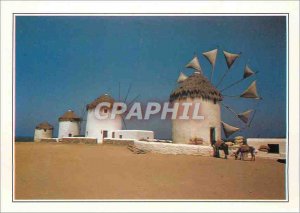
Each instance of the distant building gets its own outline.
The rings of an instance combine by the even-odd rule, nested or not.
[[[85,136],[88,137],[93,137],[97,138],[98,143],[102,143],[104,138],[112,138],[112,132],[116,130],[121,130],[122,128],[122,119],[121,115],[115,115],[117,116],[113,119],[110,118],[112,107],[112,106],[115,101],[112,97],[107,94],[104,94],[99,97],[89,104],[88,104],[86,108],[87,112],[87,116],[86,129]],[[111,103],[111,107],[101,107],[98,112],[97,105],[104,102]],[[102,116],[106,116],[109,117],[105,119],[101,119],[97,118],[97,114],[99,114]]]
[[[72,137],[80,135],[80,126],[81,118],[75,114],[75,112],[71,110],[66,111],[60,118],[59,116],[59,125],[58,138],[68,137]]]
[[[210,145],[212,141],[221,139],[221,120],[220,101],[222,101],[222,97],[221,94],[200,71],[197,71],[187,78],[181,76],[178,82],[178,87],[171,93],[170,98],[170,103],[179,103],[178,115],[183,112],[183,107],[182,103],[191,103],[194,107],[196,103],[200,103],[199,115],[204,116],[204,120],[193,120],[191,112],[194,110],[189,110],[189,119],[185,120],[176,118],[177,119],[172,120],[172,133],[173,143],[187,144],[194,140],[203,140],[203,145]]]
[[[52,125],[51,126],[48,122],[44,122],[39,124],[35,127],[34,140],[35,142],[39,142],[41,139],[46,138],[52,138],[53,134],[53,129],[54,129]]]

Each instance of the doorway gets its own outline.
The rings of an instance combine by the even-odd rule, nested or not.
[[[211,144],[214,144],[216,140],[215,129],[215,127],[211,127],[210,130],[210,140]]]
[[[279,154],[280,153],[279,150],[279,144],[268,144],[269,149],[270,148],[268,152],[269,153]]]
[[[106,139],[108,135],[108,131],[107,130],[103,130],[103,140],[105,137]]]

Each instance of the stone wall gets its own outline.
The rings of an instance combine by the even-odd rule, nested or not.
[[[39,140],[41,141],[39,142],[43,142],[47,143],[52,142],[56,142],[54,143],[58,142],[58,139],[56,138],[43,138]]]
[[[135,141],[134,144],[138,149],[142,149],[142,150],[156,153],[167,154],[178,154],[193,155],[208,156],[212,156],[213,154],[213,148],[210,146],[195,145],[179,144],[165,143],[155,142],[151,142]]]
[[[60,138],[59,142],[64,143],[68,143],[83,144],[97,144],[97,140],[96,138],[92,138],[78,137],[65,137],[61,139]]]
[[[130,140],[122,139],[124,140],[120,139],[104,139],[103,142],[103,144],[107,144],[120,145],[127,145],[131,144],[132,145],[134,144],[134,140]]]

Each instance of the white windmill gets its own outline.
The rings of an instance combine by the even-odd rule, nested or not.
[[[254,117],[256,110],[248,109],[240,113],[235,112],[232,108],[222,103],[223,99],[226,97],[235,97],[261,100],[261,98],[258,94],[256,85],[256,81],[254,81],[238,96],[228,96],[223,94],[224,91],[234,86],[257,73],[252,70],[247,64],[245,67],[242,78],[220,90],[217,89],[231,69],[231,68],[235,61],[239,58],[241,53],[236,54],[225,51],[223,51],[227,66],[227,69],[216,85],[214,86],[212,82],[218,51],[217,48],[202,54],[208,60],[211,65],[210,80],[204,76],[198,57],[195,55],[191,61],[186,66],[186,68],[191,68],[195,71],[193,74],[187,77],[184,73],[181,72],[177,81],[178,83],[177,88],[171,92],[170,101],[174,103],[177,102],[187,102],[192,104],[197,103],[201,103],[200,113],[204,116],[205,120],[180,120],[178,119],[172,120],[172,134],[174,143],[188,143],[191,139],[196,137],[202,139],[205,146],[215,141],[221,139],[221,128],[223,129],[225,137],[227,138],[238,131],[249,127]],[[244,124],[243,127],[236,127],[226,123],[221,118],[221,105],[232,113]]]
[[[59,125],[58,138],[69,137],[79,136],[80,134],[80,126],[81,118],[78,116],[77,116],[75,112],[71,110],[67,110],[58,120],[59,120]]]

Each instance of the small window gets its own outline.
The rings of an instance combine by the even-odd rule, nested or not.
[[[112,138],[115,138],[115,132],[112,132]]]
[[[119,138],[122,139],[122,135],[119,135]]]
[[[72,134],[70,132],[68,136],[71,137],[72,137]]]
[[[108,131],[107,130],[103,130],[103,138],[107,138],[108,136]]]

